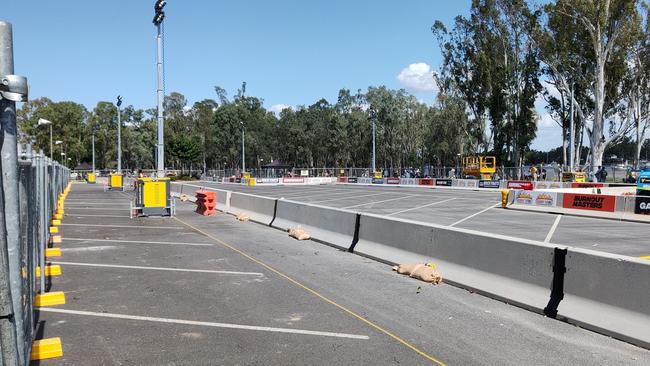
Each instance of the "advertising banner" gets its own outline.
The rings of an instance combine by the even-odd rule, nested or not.
[[[338,182],[341,183],[348,183],[348,179],[350,178],[347,177],[338,177]]]
[[[563,183],[561,182],[557,182],[537,181],[539,182],[535,182],[535,189],[556,189],[563,188]]]
[[[515,203],[517,204],[537,206],[542,206],[551,207],[556,205],[557,199],[557,193],[553,192],[538,192],[527,190],[516,190],[515,193]]]
[[[384,179],[382,178],[372,178],[372,184],[382,184],[384,183]]]
[[[389,184],[400,184],[400,178],[398,178],[390,177],[386,179],[386,183]]]
[[[373,178],[365,177],[359,177],[361,178],[357,178],[357,183],[364,184],[371,184]]]
[[[348,183],[357,183],[358,181],[357,177],[348,177]]]
[[[533,182],[529,181],[508,181],[507,186],[508,189],[518,189],[529,190],[533,190]]]
[[[277,178],[258,178],[256,181],[257,184],[266,184],[275,183],[279,183],[279,179]]]
[[[500,186],[500,181],[496,180],[479,180],[478,185],[479,188],[487,188],[498,189]]]
[[[435,183],[434,182],[432,178],[420,178],[418,184],[421,185],[427,185],[431,186]]]
[[[571,188],[600,188],[606,186],[602,183],[592,182],[572,182],[571,184]]]
[[[238,177],[236,178],[235,179],[235,183],[242,183],[242,178]]]
[[[284,177],[283,179],[282,177],[282,182],[286,184],[300,184],[304,183],[304,178],[288,177]]]
[[[450,179],[435,179],[435,185],[438,186],[446,186],[451,187],[452,185],[452,180]]]
[[[635,214],[639,214],[650,215],[650,196],[637,196],[635,199]]]
[[[563,197],[563,207],[565,208],[589,210],[600,211],[614,212],[615,210],[616,197],[612,196],[588,194],[581,194],[565,193]]]
[[[418,184],[416,178],[401,178],[400,180],[400,184],[405,185],[414,185]]]

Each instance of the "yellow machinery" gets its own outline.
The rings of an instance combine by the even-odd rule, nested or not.
[[[96,182],[96,174],[93,172],[91,172],[87,174],[87,183],[91,184],[95,184]]]
[[[493,156],[470,156],[462,158],[462,164],[463,174],[466,176],[472,176],[477,179],[488,180],[492,180],[493,175],[496,171],[496,158]]]
[[[256,184],[256,178],[249,178],[248,181],[248,186],[255,186]]]
[[[243,172],[241,178],[245,178],[247,179],[251,178],[251,173],[249,172]]]
[[[121,191],[125,190],[123,188],[123,177],[121,173],[114,173],[110,175],[109,186],[108,188],[111,190]]]
[[[136,185],[135,205],[131,204],[131,217],[136,216],[172,216],[174,212],[174,203],[171,197],[170,182],[169,178],[137,178]]]
[[[582,172],[563,172],[562,175],[562,182],[586,182],[587,178],[586,173]]]
[[[373,178],[380,179],[384,176],[383,175],[381,171],[375,171],[373,174]]]

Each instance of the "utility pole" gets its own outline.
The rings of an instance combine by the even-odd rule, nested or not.
[[[372,124],[372,173],[373,177],[376,170],[376,111],[372,108],[371,107],[369,114],[370,112],[370,116]]]
[[[95,131],[93,128],[92,137],[92,173],[95,173],[96,169],[95,168]]]
[[[121,116],[120,108],[122,103],[122,97],[118,95],[117,100],[117,124],[118,122],[117,131],[117,141],[118,145],[117,152],[117,173],[121,173],[122,169],[121,158]]]
[[[0,358],[4,365],[27,364],[26,354],[20,350],[24,347],[25,341],[24,325],[22,276],[21,259],[22,255],[20,234],[19,185],[16,114],[16,102],[22,102],[27,101],[27,79],[14,74],[13,35],[12,26],[10,22],[0,21],[0,136],[2,161],[0,187],[3,191],[4,209],[0,219],[0,343]]]
[[[573,80],[571,84],[570,99],[571,104],[570,107],[570,164],[570,172],[575,172],[575,137],[574,114],[574,100],[573,102],[574,94],[574,83]]]
[[[163,40],[162,25],[165,15],[163,9],[167,2],[163,0],[157,0],[154,7],[155,13],[153,23],[157,29],[157,36],[156,40],[157,46],[157,106],[158,110],[157,117],[157,133],[158,137],[157,152],[157,177],[164,177],[165,173],[164,162],[164,125],[163,104],[164,98],[163,71]]]

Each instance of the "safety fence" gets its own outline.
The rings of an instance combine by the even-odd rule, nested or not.
[[[39,324],[35,324],[35,306],[54,305],[61,297],[62,293],[49,293],[47,277],[54,274],[56,267],[48,265],[47,259],[59,255],[59,249],[48,247],[59,242],[58,225],[63,214],[63,202],[70,186],[69,178],[70,174],[69,169],[50,159],[41,152],[34,153],[29,145],[18,147],[15,159],[6,158],[3,154],[2,166],[3,176],[1,177],[4,200],[0,214],[0,365],[28,365],[31,359],[38,359],[44,355],[38,348],[45,345],[44,341],[34,340]],[[60,351],[60,341],[57,352],[57,346],[48,350],[48,357],[56,356]],[[52,340],[47,340],[48,345],[53,345]]]

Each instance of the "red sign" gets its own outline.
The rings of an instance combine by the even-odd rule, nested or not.
[[[348,177],[338,177],[338,182],[341,183],[348,183]]]
[[[304,178],[297,178],[285,177],[282,179],[283,183],[293,184],[298,183],[304,183]]]
[[[599,188],[604,187],[604,184],[602,183],[595,183],[577,182],[572,182],[571,187],[572,188]]]
[[[419,185],[433,185],[433,179],[431,178],[423,178],[419,179]]]
[[[400,178],[396,178],[392,177],[394,178],[387,178],[386,183],[389,184],[399,184],[400,182]]]
[[[587,194],[582,194],[564,193],[563,198],[563,207],[565,208],[589,210],[602,211],[614,212],[616,204],[616,197],[612,196]]]
[[[507,188],[510,189],[518,189],[529,190],[533,190],[533,182],[529,181],[508,181],[507,184]]]

